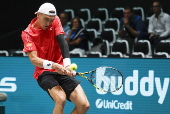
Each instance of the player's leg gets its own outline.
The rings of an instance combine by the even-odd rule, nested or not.
[[[70,96],[70,100],[75,104],[75,107],[71,114],[86,114],[87,110],[89,109],[90,105],[86,96],[81,86],[79,85],[78,85],[71,94]]]
[[[44,72],[43,74],[39,76],[38,80],[37,80],[40,87],[47,92],[50,96],[55,102],[55,106],[53,112],[53,114],[63,114],[63,111],[66,100],[66,95],[64,91],[59,85],[58,81],[54,78],[56,77],[55,74],[56,73],[48,72]]]
[[[55,106],[53,112],[53,114],[63,114],[65,102],[66,102],[66,97],[65,93],[61,87],[60,86],[56,86],[51,89],[48,89],[50,95],[53,99],[55,102]]]
[[[65,75],[61,76],[57,76],[58,80],[58,82],[63,82],[59,84],[61,85],[61,86],[64,91],[65,91],[67,100],[72,101],[75,105],[76,106],[72,113],[73,114],[85,114],[87,111],[89,107],[89,103],[85,94],[83,90],[78,81],[74,78],[69,76],[64,76]]]

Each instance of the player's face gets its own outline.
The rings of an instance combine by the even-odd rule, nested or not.
[[[161,11],[161,7],[159,3],[160,2],[154,2],[152,7],[153,9],[154,14],[155,13],[159,13]]]
[[[126,9],[125,11],[124,9],[124,17],[130,19],[131,18],[133,14],[130,9]]]
[[[55,18],[55,16],[51,16],[44,14],[39,14],[38,16],[38,20],[40,27],[44,30],[45,30],[51,25]]]

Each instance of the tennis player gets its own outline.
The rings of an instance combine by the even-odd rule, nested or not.
[[[87,98],[83,90],[78,81],[74,78],[75,74],[69,69],[69,65],[71,64],[69,52],[68,45],[64,38],[64,32],[60,21],[58,16],[56,16],[56,10],[53,4],[49,3],[45,3],[40,6],[39,10],[35,13],[37,17],[33,19],[26,29],[22,32],[22,39],[24,43],[24,47],[23,51],[26,52],[32,64],[36,66],[34,74],[34,77],[37,81],[39,85],[43,90],[47,92],[54,101],[55,102],[55,106],[53,112],[53,114],[63,114],[64,112],[64,107],[66,100],[72,101],[75,105],[75,107],[71,113],[72,114],[85,114],[87,111],[89,107],[89,103]]]

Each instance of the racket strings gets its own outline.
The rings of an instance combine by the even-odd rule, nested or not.
[[[119,90],[121,88],[123,79],[122,75],[116,70],[111,68],[101,67],[103,68],[95,69],[97,70],[93,72],[91,76],[91,78],[94,83],[99,89],[103,91],[108,91],[106,92],[111,91],[109,92],[114,91],[112,92]]]

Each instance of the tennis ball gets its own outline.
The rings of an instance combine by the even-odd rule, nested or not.
[[[78,66],[74,63],[73,63],[69,66],[70,70],[74,71],[77,70]]]

